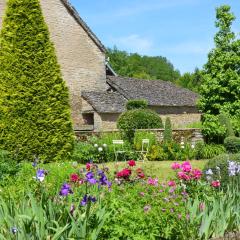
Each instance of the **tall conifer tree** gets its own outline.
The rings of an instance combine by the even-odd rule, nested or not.
[[[32,160],[35,155],[46,161],[55,161],[61,159],[65,159],[70,156],[73,146],[74,137],[70,117],[69,95],[60,71],[60,66],[58,65],[54,47],[50,40],[48,29],[44,21],[40,5],[39,0],[9,0],[8,3],[0,38],[0,126],[2,127],[1,140],[2,146],[20,160]]]

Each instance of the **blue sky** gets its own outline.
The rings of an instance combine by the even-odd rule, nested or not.
[[[160,55],[168,58],[173,64],[182,73],[189,71],[192,72],[197,67],[201,68],[203,64],[207,62],[207,55],[209,51],[214,45],[213,39],[216,29],[214,24],[215,18],[215,8],[223,4],[227,4],[231,6],[233,11],[237,18],[233,26],[233,28],[236,33],[240,32],[240,0],[141,0],[70,0],[81,16],[106,47],[112,47],[115,45],[121,50],[125,50],[129,52],[136,52],[140,54],[153,56]]]

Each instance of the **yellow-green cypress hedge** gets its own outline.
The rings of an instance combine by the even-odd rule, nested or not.
[[[1,147],[10,152],[18,161],[25,160],[31,161],[34,156],[39,156],[43,161],[47,162],[67,159],[71,154],[73,148],[74,136],[70,115],[69,95],[68,90],[62,77],[53,45],[50,40],[48,28],[44,20],[40,5],[39,0],[8,0],[7,8],[0,37],[0,107]]]

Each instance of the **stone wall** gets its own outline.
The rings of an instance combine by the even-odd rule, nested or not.
[[[113,130],[117,128],[117,120],[120,114],[114,113],[115,114],[110,114],[104,113],[106,114],[101,114],[102,127],[101,130]]]
[[[46,22],[49,28],[51,40],[52,40],[55,46],[56,52],[63,76],[70,91],[70,102],[72,110],[72,117],[74,125],[74,129],[78,129],[82,125],[83,121],[81,115],[82,104],[81,97],[81,91],[85,90],[90,91],[103,91],[107,88],[106,84],[105,55],[94,42],[87,33],[69,12],[60,0],[40,0],[43,13]],[[4,12],[4,8],[6,4],[6,0],[0,0],[0,26],[1,28],[1,23]]]
[[[200,122],[201,118],[201,114],[199,113],[187,113],[183,114],[172,114],[160,115],[164,123],[166,118],[169,117],[171,119],[172,125],[175,128],[184,127],[189,124],[197,122]]]

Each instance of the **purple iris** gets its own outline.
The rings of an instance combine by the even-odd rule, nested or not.
[[[89,183],[93,185],[97,183],[97,181],[94,177],[94,174],[92,172],[88,172],[86,175],[86,179]]]
[[[44,179],[46,174],[46,171],[42,169],[38,169],[36,175],[36,179],[40,181],[41,183]]]
[[[88,203],[89,202],[95,203],[96,202],[96,198],[92,196],[84,195],[84,196],[80,204],[82,205],[80,206],[86,206]]]
[[[99,184],[102,185],[106,185],[110,188],[112,184],[110,184],[112,183],[108,181],[107,177],[103,171],[99,170],[98,172],[99,178]]]
[[[70,185],[65,183],[64,183],[61,188],[59,194],[59,195],[64,196],[66,196],[70,194],[73,194],[73,192]]]

